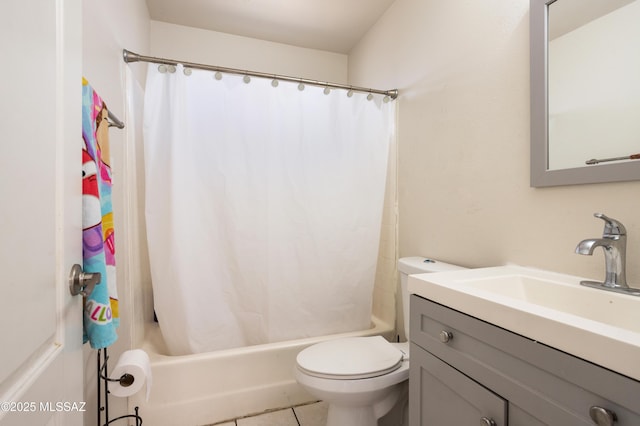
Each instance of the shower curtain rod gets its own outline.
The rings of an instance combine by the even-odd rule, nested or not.
[[[265,78],[269,78],[279,80],[331,88],[343,89],[361,92],[384,95],[388,96],[392,99],[396,99],[398,95],[398,89],[388,90],[382,90],[359,87],[308,79],[302,78],[298,78],[280,75],[238,69],[216,66],[187,62],[141,55],[132,52],[125,49],[123,51],[123,59],[125,63],[138,62],[149,62],[159,64],[174,65],[182,64],[185,68],[189,68],[223,72],[227,73]]]

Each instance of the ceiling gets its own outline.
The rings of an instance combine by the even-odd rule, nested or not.
[[[159,21],[282,43],[297,46],[346,54],[377,21],[395,0],[146,0],[151,19]]]

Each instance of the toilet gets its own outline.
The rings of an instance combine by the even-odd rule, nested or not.
[[[313,345],[301,351],[297,356],[295,372],[297,382],[312,395],[328,404],[327,426],[378,426],[378,420],[399,403],[406,404],[408,389],[409,365],[409,342],[391,343],[380,336],[335,339]],[[456,270],[465,268],[421,257],[399,258],[398,269],[400,275],[405,336],[409,337],[409,295],[407,287],[408,275],[413,274]]]

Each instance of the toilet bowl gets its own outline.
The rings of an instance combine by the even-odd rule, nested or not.
[[[402,422],[406,422],[406,410],[408,390],[409,364],[409,343],[391,343],[379,336],[336,339],[311,346],[300,352],[297,357],[295,373],[297,382],[312,395],[328,404],[327,426],[378,426],[378,420],[386,414],[397,404],[403,404],[405,411]],[[400,258],[398,265],[401,282],[404,316],[405,334],[408,338],[409,319],[408,310],[409,294],[407,290],[407,278],[409,274],[451,270],[464,268],[420,257]]]
[[[302,351],[297,358],[296,379],[309,393],[328,404],[327,426],[347,425],[352,426],[377,426],[377,419],[388,413],[400,400],[406,399],[409,370],[408,343],[391,344],[379,336],[338,339],[314,345]]]

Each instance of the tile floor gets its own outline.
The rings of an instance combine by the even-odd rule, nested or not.
[[[308,404],[261,414],[255,416],[239,418],[229,422],[220,423],[216,423],[215,426],[322,426],[326,425],[327,411],[327,404],[323,402]]]

